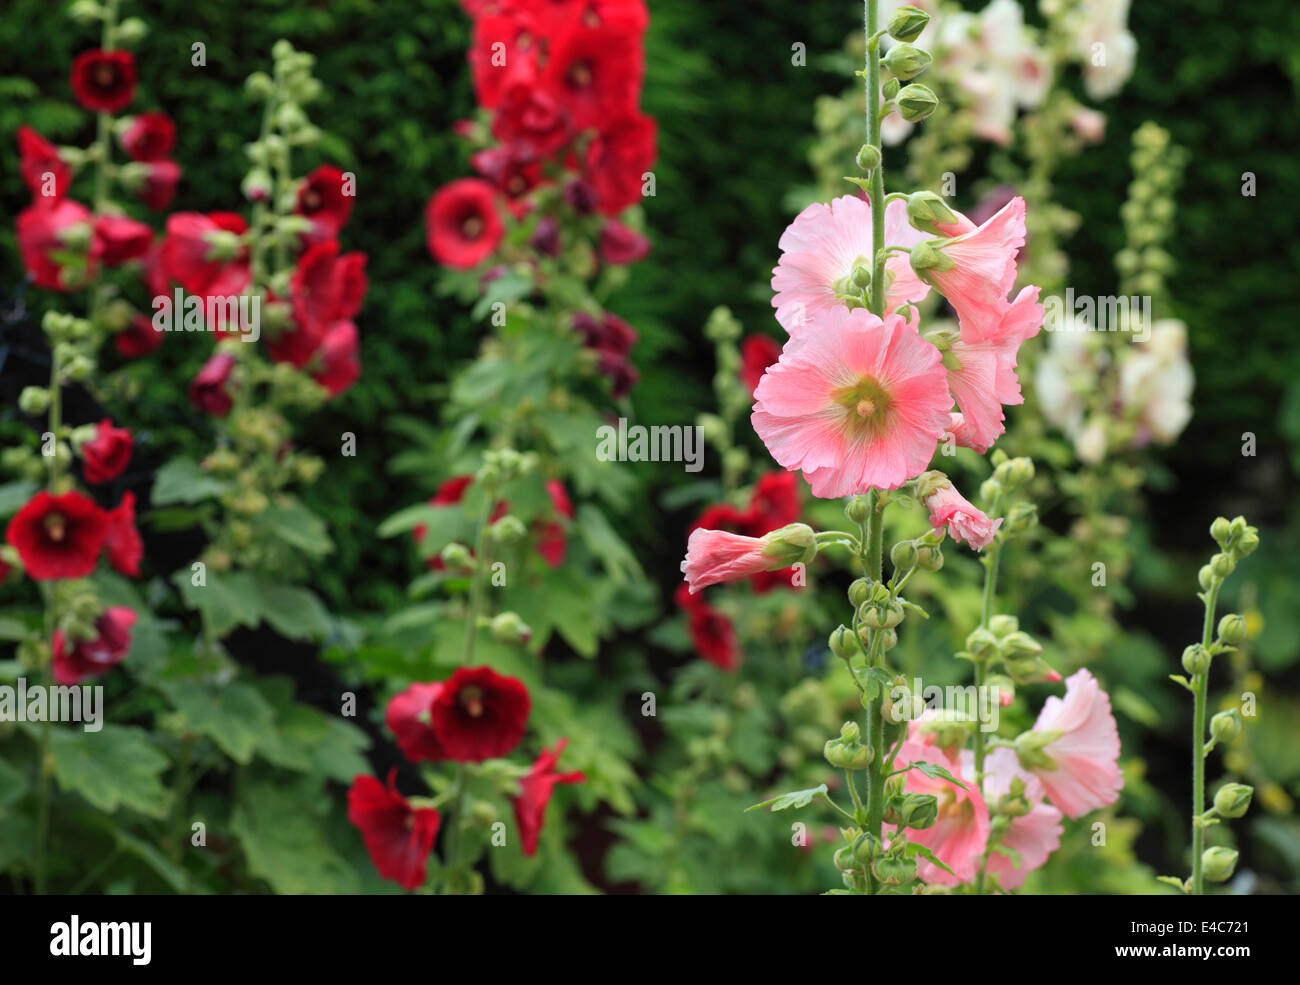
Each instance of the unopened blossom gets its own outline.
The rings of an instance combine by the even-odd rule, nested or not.
[[[983,550],[992,540],[1002,523],[1002,517],[992,520],[982,511],[967,501],[946,476],[939,472],[927,472],[920,478],[917,488],[929,513],[929,522],[934,529],[944,529],[958,543],[967,543],[972,549]]]

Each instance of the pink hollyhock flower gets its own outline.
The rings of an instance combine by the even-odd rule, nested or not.
[[[776,461],[789,470],[801,469],[816,497],[837,498],[865,492],[870,488],[893,489],[925,470],[948,423],[952,403],[938,349],[917,334],[915,321],[909,324],[896,314],[887,315],[884,322],[863,309],[828,308],[786,345],[777,364],[769,368],[756,389],[752,424]]]
[[[217,212],[205,214],[188,212],[169,215],[159,257],[166,280],[179,284],[188,294],[211,297],[240,295],[252,279],[248,247],[240,239],[248,230],[243,216],[233,213]]]
[[[987,844],[991,826],[986,802],[974,784],[966,780],[964,789],[942,778],[930,778],[918,769],[911,769],[905,775],[906,792],[934,795],[938,801],[938,820],[931,827],[919,830],[907,829],[907,839],[925,847],[953,871],[948,872],[923,858],[918,858],[918,876],[924,883],[953,886],[972,881],[976,875]],[[961,775],[960,764],[936,746],[909,737],[902,745],[895,760],[895,769],[912,762],[923,762],[942,767],[956,777]]]
[[[985,761],[984,795],[989,803],[995,803],[1010,793],[1012,782],[1017,778],[1024,784],[1024,797],[1031,806],[1027,814],[1010,819],[1009,826],[996,843],[1019,854],[1019,860],[998,851],[996,846],[988,853],[985,872],[998,878],[999,887],[1004,890],[1014,890],[1022,886],[1029,872],[1041,867],[1059,846],[1062,833],[1061,812],[1043,800],[1045,792],[1037,778],[1021,769],[1013,750],[1004,747],[992,750]],[[970,760],[966,774],[973,777],[973,753],[966,753]]]
[[[1048,698],[1032,730],[1016,741],[1023,765],[1041,781],[1049,799],[1066,816],[1073,819],[1114,802],[1123,786],[1123,779],[1118,764],[1120,743],[1108,696],[1086,668],[1067,678],[1065,699],[1053,696]]]
[[[313,242],[336,237],[349,220],[354,204],[354,195],[343,171],[334,165],[322,164],[304,177],[298,192],[294,213],[311,220],[312,228],[306,238]]]
[[[120,135],[120,143],[132,160],[150,162],[163,160],[170,156],[176,145],[176,129],[173,120],[165,113],[158,111],[147,111],[132,117]]]
[[[515,817],[519,828],[524,855],[531,856],[535,854],[546,811],[556,785],[562,783],[569,784],[586,782],[585,774],[577,771],[562,773],[555,772],[558,759],[568,742],[567,738],[561,738],[552,750],[543,749],[529,771],[520,781],[520,795],[513,800]]]
[[[924,247],[927,254],[936,249],[941,256],[931,258],[933,266],[922,265],[921,278],[938,289],[956,310],[963,339],[972,343],[998,335],[1007,304],[1006,298],[1016,279],[1016,258],[1025,241],[1025,201],[1018,195],[982,225],[977,226],[958,212],[958,222],[948,224],[936,223],[937,228],[953,238]],[[912,259],[914,266],[919,260],[914,249]]]
[[[711,584],[735,581],[767,570],[772,560],[764,553],[763,539],[709,529],[694,529],[689,536],[687,555],[680,565],[692,595]]]
[[[159,160],[158,161],[142,162],[144,166],[142,176],[137,186],[133,186],[132,191],[142,203],[152,209],[159,210],[165,209],[173,200],[181,175],[181,167],[173,160]]]
[[[983,550],[993,539],[1002,522],[1002,518],[993,520],[965,499],[947,477],[936,472],[924,475],[918,488],[922,493],[925,505],[929,512],[929,522],[934,529],[946,528],[947,532],[958,543],[966,542],[974,550]]]
[[[92,640],[78,642],[70,646],[61,629],[53,634],[51,672],[55,683],[61,685],[74,685],[89,679],[102,677],[125,658],[131,647],[131,630],[137,618],[136,611],[125,607],[109,607],[96,620],[95,628],[99,635]]]
[[[779,245],[783,253],[774,271],[771,284],[775,293],[772,301],[778,322],[793,336],[824,312],[847,306],[839,295],[859,293],[852,281],[853,269],[860,264],[872,269],[874,253],[870,202],[850,194],[828,204],[814,203],[800,213],[782,235]],[[891,312],[904,303],[922,300],[930,289],[912,269],[906,256],[894,253],[886,262],[886,312]],[[929,237],[910,226],[904,203],[895,201],[885,208],[885,240],[890,245],[910,246]]]
[[[355,323],[348,321],[340,321],[332,324],[326,332],[313,358],[317,363],[312,373],[313,379],[327,390],[332,398],[338,397],[355,383],[361,372],[359,353],[359,335]]]

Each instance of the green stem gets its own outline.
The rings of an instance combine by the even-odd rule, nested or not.
[[[1001,543],[995,540],[989,547],[983,562],[985,569],[985,579],[982,598],[980,627],[988,629],[993,613],[1001,548]],[[975,728],[973,737],[976,784],[982,796],[985,773],[986,743],[983,728]],[[976,895],[983,895],[987,860],[987,850],[979,867],[976,882]],[[980,694],[985,682],[985,665],[978,661],[975,665],[975,679],[976,695]]]
[[[865,0],[864,33],[866,41],[866,70],[865,89],[867,116],[868,144],[881,151],[881,136],[880,65],[877,55],[878,45],[879,14],[877,0]],[[872,218],[873,274],[870,292],[870,311],[883,320],[885,303],[884,242],[885,197],[883,173],[883,160],[872,170],[869,194]]]
[[[1202,867],[1202,855],[1204,851],[1204,828],[1196,822],[1205,811],[1205,762],[1207,751],[1205,747],[1208,681],[1208,671],[1193,676],[1194,713],[1193,761],[1192,842],[1193,861],[1192,880],[1192,895],[1204,895],[1204,877]],[[1212,640],[1219,585],[1216,581],[1208,591],[1205,600],[1205,614],[1201,646],[1209,648]]]
[[[486,499],[480,514],[476,535],[473,562],[474,566],[470,574],[470,594],[467,621],[464,661],[466,666],[472,666],[476,647],[479,612],[482,604],[483,570],[487,566],[486,550],[486,534],[496,496],[496,486],[489,486],[486,490]]]

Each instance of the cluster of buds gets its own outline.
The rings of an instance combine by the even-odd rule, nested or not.
[[[882,114],[888,114],[891,105],[906,122],[917,122],[930,116],[938,106],[938,98],[928,86],[908,81],[925,72],[933,62],[932,53],[911,44],[919,38],[929,23],[930,15],[914,6],[902,6],[895,12],[886,29],[890,37],[896,42],[880,61],[887,78],[883,85],[883,94],[887,104]]]

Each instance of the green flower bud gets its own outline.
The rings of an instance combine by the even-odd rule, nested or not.
[[[926,118],[933,113],[938,104],[938,99],[932,90],[922,84],[910,84],[901,88],[895,100],[895,104],[900,115],[908,122],[917,122]]]
[[[917,564],[919,553],[917,546],[913,540],[897,542],[890,551],[890,559],[894,569],[901,571],[906,571],[912,568]]]
[[[1208,591],[1217,580],[1212,566],[1208,564],[1201,567],[1198,572],[1198,583],[1203,591]]]
[[[491,633],[494,640],[507,644],[518,644],[527,643],[532,635],[532,631],[515,612],[507,611],[496,615],[491,621]]]
[[[1237,783],[1229,783],[1220,788],[1214,796],[1214,807],[1220,816],[1229,819],[1235,819],[1244,816],[1250,805],[1253,793],[1253,787]]]
[[[1238,558],[1245,558],[1255,551],[1259,544],[1258,532],[1256,528],[1248,526],[1236,542],[1235,547],[1235,553]]]
[[[834,738],[827,741],[824,747],[824,755],[829,764],[836,768],[856,771],[866,769],[874,758],[872,749],[858,741],[847,741],[841,738]]]
[[[469,548],[463,544],[454,542],[445,546],[441,552],[440,557],[448,567],[455,569],[474,568],[474,558]]]
[[[958,216],[937,193],[930,191],[919,191],[907,196],[906,203],[907,216],[911,225],[920,231],[940,235],[947,235],[938,227],[937,223],[952,224],[958,222]]]
[[[909,252],[909,261],[914,271],[924,279],[929,270],[950,270],[955,268],[954,262],[928,241],[924,241],[914,245]]]
[[[872,279],[872,273],[870,268],[865,264],[858,264],[853,267],[851,275],[851,279],[854,285],[859,288],[864,290],[870,287]]]
[[[930,20],[930,15],[924,11],[914,6],[906,5],[898,8],[890,20],[887,27],[888,34],[897,41],[908,42],[916,40],[924,31]]]
[[[828,644],[831,651],[836,657],[842,660],[851,660],[862,652],[858,643],[854,638],[852,630],[844,625],[840,625],[831,633]]]
[[[44,414],[50,405],[50,393],[47,388],[36,386],[26,386],[21,392],[19,398],[19,407],[22,413],[33,416]]]
[[[1199,643],[1186,647],[1182,656],[1182,664],[1184,669],[1188,674],[1193,676],[1209,672],[1212,661],[1210,653]]]
[[[148,28],[144,21],[136,17],[128,17],[121,21],[116,28],[116,39],[123,47],[130,47],[139,43],[148,34]]]
[[[851,522],[861,525],[867,521],[870,509],[868,498],[864,496],[853,496],[845,506],[845,515]]]
[[[937,798],[930,794],[906,794],[897,809],[901,826],[920,830],[930,827],[937,822],[938,807]]]
[[[1242,721],[1239,713],[1235,708],[1215,714],[1212,718],[1210,724],[1211,735],[1219,742],[1230,742],[1240,734],[1242,727]]]
[[[1219,553],[1212,558],[1210,564],[1213,571],[1216,577],[1221,579],[1226,578],[1235,570],[1236,562],[1234,556],[1224,553]]]
[[[923,570],[935,572],[943,568],[943,555],[940,547],[927,545],[919,548],[918,553],[917,567]]]
[[[1218,625],[1218,637],[1222,642],[1232,645],[1242,642],[1246,637],[1246,622],[1242,615],[1234,613],[1223,615]]]
[[[1215,519],[1210,528],[1210,533],[1213,539],[1219,544],[1220,548],[1226,550],[1228,541],[1230,536],[1230,522],[1224,517],[1220,516]]]
[[[1038,522],[1037,507],[1032,503],[1022,501],[1014,504],[1008,513],[1004,527],[1007,533],[1014,534],[1023,532],[1032,528]]]
[[[763,544],[762,553],[772,561],[769,569],[776,570],[798,563],[809,564],[817,555],[816,533],[807,524],[793,523],[770,532],[761,538]]]
[[[855,609],[859,608],[869,599],[871,592],[871,581],[866,578],[859,578],[852,582],[848,591],[848,599]]]
[[[845,873],[857,871],[858,864],[855,858],[851,847],[847,845],[837,850],[834,856],[834,863],[837,869]]]
[[[902,43],[892,47],[882,62],[888,71],[901,80],[905,81],[921,74],[931,65],[933,59],[930,53],[906,43]]]
[[[989,630],[982,627],[978,627],[969,633],[965,642],[965,649],[978,659],[986,659],[996,654],[999,648],[999,642]]]
[[[869,174],[881,163],[881,154],[879,149],[869,144],[863,144],[856,156],[856,162],[858,167],[863,171]]]
[[[1042,655],[1043,648],[1033,637],[1026,633],[1018,630],[1004,637],[998,650],[1007,659],[1013,661],[1034,659]]]
[[[993,615],[989,621],[988,627],[995,637],[1001,639],[1019,630],[1018,618],[1012,615]]]
[[[912,881],[916,878],[917,865],[914,859],[909,859],[903,856],[885,855],[871,864],[872,873],[879,882],[889,886],[903,885]]]
[[[494,522],[489,526],[487,533],[493,542],[501,544],[513,544],[521,541],[527,536],[527,530],[524,524],[518,517],[508,513]]]
[[[1201,856],[1202,870],[1205,878],[1213,882],[1224,882],[1232,876],[1238,859],[1238,852],[1225,847],[1217,846],[1205,850]]]

